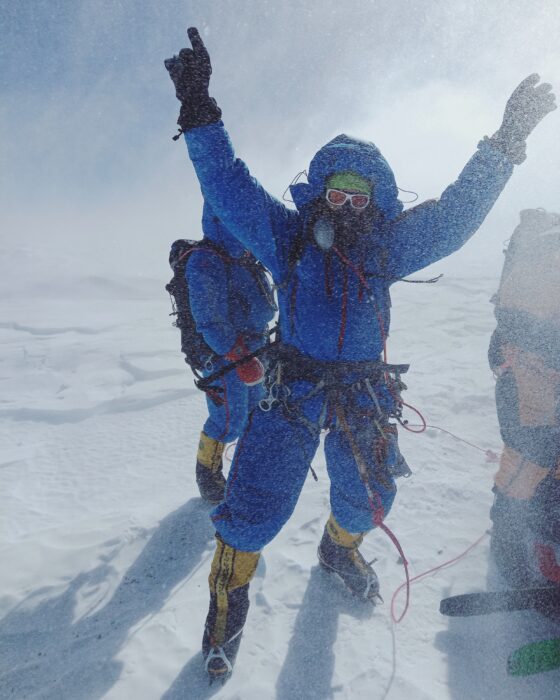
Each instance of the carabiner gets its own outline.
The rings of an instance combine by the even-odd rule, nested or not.
[[[272,407],[276,401],[276,399],[274,399],[264,398],[259,401],[259,407],[262,411],[266,412],[270,411]]]

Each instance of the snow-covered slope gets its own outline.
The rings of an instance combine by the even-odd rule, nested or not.
[[[197,497],[193,461],[206,406],[201,394],[195,391],[180,354],[177,332],[169,324],[167,300],[139,291],[137,299],[97,280],[91,287],[106,290],[72,301],[42,296],[5,300],[0,306],[0,416],[2,427],[0,438],[0,697],[13,699],[86,700],[224,699],[249,700],[349,699],[533,700],[556,697],[560,671],[521,680],[506,677],[506,656],[516,645],[560,631],[537,615],[526,613],[467,620],[442,618],[437,611],[441,596],[500,585],[489,569],[487,538],[461,562],[413,585],[411,608],[401,625],[392,625],[389,602],[404,576],[396,551],[383,533],[371,533],[362,547],[367,558],[376,558],[386,603],[372,610],[351,598],[317,566],[315,550],[328,512],[328,480],[321,451],[314,463],[320,482],[309,478],[293,518],[265,552],[251,588],[252,607],[233,678],[224,686],[209,687],[201,671],[199,648],[207,603],[207,578],[213,547],[208,510]],[[484,356],[493,324],[489,300],[497,280],[452,277],[433,286],[401,285],[395,290],[389,360],[411,363],[406,400],[420,409],[430,424],[447,429],[484,449],[500,449],[491,378]],[[400,484],[400,493],[387,522],[401,540],[414,576],[461,553],[488,528],[494,465],[483,453],[432,427],[420,436],[400,431],[402,448],[415,474]]]

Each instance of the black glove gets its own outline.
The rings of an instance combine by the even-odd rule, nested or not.
[[[507,102],[502,123],[498,131],[489,139],[516,164],[523,162],[526,157],[525,151],[527,138],[540,121],[550,112],[556,109],[555,96],[551,91],[553,87],[547,83],[536,86],[540,79],[539,74],[532,74],[522,81],[514,91]]]
[[[188,29],[188,36],[191,42],[192,48],[183,48],[178,55],[163,62],[174,84],[177,98],[182,103],[179,118],[177,122],[181,130],[175,139],[184,131],[216,122],[221,119],[221,111],[213,98],[209,97],[208,90],[209,82],[212,71],[209,55],[196,28],[192,27]]]

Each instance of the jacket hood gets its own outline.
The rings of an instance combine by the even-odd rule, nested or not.
[[[245,248],[226,228],[207,203],[204,203],[202,219],[202,227],[204,236],[213,242],[226,250],[229,255],[236,258],[241,257],[245,252]]]
[[[359,140],[343,134],[333,139],[317,152],[310,163],[308,175],[308,183],[297,183],[289,187],[295,206],[300,209],[323,193],[326,179],[333,173],[351,171],[357,173],[372,183],[373,187],[372,197],[375,207],[389,220],[396,218],[403,211],[403,205],[398,199],[398,190],[392,170],[377,147],[372,143]]]

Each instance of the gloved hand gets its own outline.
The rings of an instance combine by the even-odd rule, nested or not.
[[[550,112],[556,109],[555,96],[551,91],[553,87],[547,83],[537,84],[540,79],[539,74],[532,74],[523,80],[514,91],[507,102],[502,123],[498,131],[489,139],[517,165],[526,159],[525,142],[528,136],[542,119]]]
[[[237,365],[235,369],[240,380],[248,386],[252,386],[261,383],[264,379],[264,367],[258,358],[254,357]],[[242,336],[239,336],[236,341],[233,347],[225,356],[230,362],[236,362],[242,359],[250,353],[246,346]]]
[[[178,123],[182,131],[217,122],[221,119],[221,112],[214,99],[209,96],[208,91],[210,76],[212,72],[209,54],[196,28],[190,27],[187,32],[193,48],[183,48],[178,55],[163,62],[174,84],[177,98],[182,103]]]

